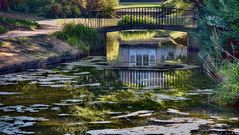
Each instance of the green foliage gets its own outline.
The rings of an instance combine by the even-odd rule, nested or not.
[[[71,108],[71,110],[73,114],[73,116],[79,117],[84,120],[87,121],[98,121],[104,119],[104,115],[102,114],[104,114],[108,111],[104,111],[103,109],[103,111],[95,109],[92,107],[93,108],[89,107],[83,107],[75,106]]]
[[[81,3],[81,7],[85,10],[97,10],[101,9],[107,11],[112,11],[117,5],[118,7],[119,1],[120,0],[82,0]]]
[[[134,102],[136,101],[151,100],[152,94],[153,93],[147,92],[141,95],[136,94],[136,91],[132,90],[123,91],[122,89],[122,91],[114,92],[111,93],[111,95],[103,96],[102,95],[99,99],[102,101],[112,101],[116,102],[123,101],[129,101]]]
[[[125,8],[129,8],[142,7],[161,7],[161,6],[160,2],[120,2],[118,6],[117,5],[117,9]]]
[[[214,98],[214,100],[222,104],[229,104],[238,102],[239,98],[239,62],[234,62],[236,63],[228,63],[224,64],[220,70],[220,72],[222,75],[226,77],[224,82],[223,82],[216,87],[216,95]]]
[[[11,7],[14,10],[22,12],[32,13],[43,14],[44,16],[51,17],[79,17],[81,14],[80,5],[81,7],[79,0],[66,0],[68,1],[60,0],[20,0],[16,3],[13,3]]]
[[[236,47],[239,43],[239,36],[237,36],[239,33],[239,27],[238,23],[239,19],[238,13],[239,15],[239,6],[238,8],[239,1],[229,0],[223,0],[219,1],[215,0],[209,0],[205,1],[205,7],[202,9],[199,22],[199,33],[197,33],[198,36],[203,45],[201,53],[202,57],[207,57],[208,55],[217,56],[218,56],[218,53],[221,54],[225,53],[226,50],[228,53],[232,53],[233,49],[235,49],[234,52],[235,53],[239,51],[238,47]],[[221,50],[217,49],[219,51],[215,51],[215,44],[220,48],[221,48]],[[236,48],[231,48],[234,47]]]
[[[13,25],[17,27],[21,27],[34,28],[39,28],[40,26],[37,22],[30,20],[25,19],[25,20],[14,19],[6,18],[0,18],[0,23],[4,24],[8,25],[6,24],[11,25]]]
[[[167,0],[163,3],[163,7],[172,7],[182,9],[190,9],[192,7],[192,3],[190,2],[185,2],[185,0]]]
[[[30,13],[34,13],[46,16],[47,17],[55,18],[62,17],[79,17],[83,14],[81,13],[84,12],[88,10],[99,10],[99,9],[107,11],[111,11],[115,8],[114,7],[118,5],[118,0],[18,0],[18,2],[11,2],[10,4],[10,8],[17,11]]]
[[[62,17],[80,17],[81,15],[81,2],[80,4],[79,0],[68,0],[66,1],[59,0],[52,2],[49,4],[45,6],[45,15],[48,17],[55,17],[53,18]]]
[[[124,41],[128,41],[139,40],[149,40],[154,38],[157,33],[156,31],[131,31],[133,32],[125,31],[127,32],[123,31],[119,33],[120,35],[120,39]]]
[[[199,31],[196,34],[201,42],[202,46],[201,45],[200,56],[203,61],[205,66],[209,71],[216,72],[216,77],[224,78],[220,85],[216,88],[215,92],[217,93],[215,99],[218,102],[227,104],[230,103],[235,103],[238,99],[238,92],[239,94],[238,85],[238,63],[233,63],[238,60],[239,54],[239,27],[238,23],[239,19],[239,6],[238,8],[239,1],[231,0],[205,0],[204,6],[200,11],[200,16],[198,24]],[[219,64],[223,61],[229,62],[226,64]],[[220,81],[223,79],[217,79]]]
[[[118,23],[118,25],[130,25],[137,24],[135,25],[148,24],[155,24],[156,22],[156,21],[153,17],[145,16],[143,17],[133,16],[125,15],[127,16],[123,16],[122,18]]]
[[[37,22],[30,20],[25,20],[27,19],[23,20],[15,19],[0,17],[0,33],[4,33],[6,32],[10,29],[22,28],[29,29],[36,29],[40,28],[40,26]]]
[[[7,31],[7,29],[5,28],[6,27],[0,26],[0,34],[6,33]]]
[[[102,47],[103,39],[99,32],[96,29],[90,28],[81,24],[75,24],[71,23],[65,25],[63,30],[64,31],[55,33],[56,37],[65,41],[72,45],[77,47],[82,50],[86,52],[97,50],[101,48]]]
[[[14,10],[21,11],[19,12],[24,12],[35,13],[44,12],[44,6],[47,6],[45,5],[50,4],[50,1],[48,0],[18,0],[18,2],[11,2],[10,4],[10,8],[12,8]]]

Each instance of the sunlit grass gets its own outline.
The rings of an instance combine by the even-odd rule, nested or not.
[[[123,91],[113,92],[112,93],[108,95],[102,96],[99,98],[101,101],[111,101],[118,102],[127,101],[131,101],[133,102],[146,100],[151,99],[152,93],[148,92],[146,92],[143,94],[136,94],[137,91],[133,90],[126,90],[128,91],[124,90],[126,91],[121,90]]]
[[[60,39],[65,41],[71,45],[76,47],[87,53],[88,52],[95,49],[95,50],[100,48],[102,44],[101,44],[103,40],[102,36],[96,29],[89,27],[86,26],[82,24],[69,23],[65,25],[62,31],[54,33],[54,37],[55,36]]]
[[[107,36],[107,60],[112,61],[117,60],[117,59],[119,55],[119,43],[118,41],[119,37],[118,32],[110,32],[112,33],[108,33]]]
[[[115,8],[117,9],[126,8],[141,7],[161,7],[161,3],[159,2],[122,2],[119,4],[120,5]]]
[[[185,32],[178,32],[174,31],[176,32],[171,32],[170,35],[170,37],[175,38],[173,39],[183,37],[187,36],[187,33]]]
[[[122,31],[124,32],[120,32],[120,39],[123,41],[141,41],[154,39],[154,38],[157,33],[156,31],[138,31],[126,32]]]
[[[102,120],[104,119],[104,115],[102,114],[106,114],[107,111],[105,110],[101,110],[103,111],[96,109],[91,108],[89,107],[85,107],[75,106],[71,108],[73,113],[73,116],[78,117],[79,117],[84,120],[87,121],[95,121]]]
[[[9,43],[11,42],[0,41],[0,47],[4,47],[9,48],[11,44]]]

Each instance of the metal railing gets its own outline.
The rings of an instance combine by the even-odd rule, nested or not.
[[[97,10],[92,11],[88,11],[85,16],[85,20],[83,24],[94,28],[100,28],[116,26],[133,26],[137,25],[146,26],[173,26],[194,28],[197,27],[197,15],[196,10],[189,10],[173,8],[157,7],[136,7],[134,8],[129,8],[117,9],[113,11],[110,12]]]

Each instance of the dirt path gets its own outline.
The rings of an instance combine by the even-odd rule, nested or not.
[[[14,12],[10,13],[0,12],[0,16],[2,17],[18,19],[28,19],[36,21],[37,23],[41,25],[41,27],[40,29],[32,30],[16,30],[10,31],[4,34],[2,34],[0,35],[0,39],[10,38],[23,37],[29,37],[43,35],[48,35],[53,33],[62,29],[62,25],[60,25],[56,22],[58,22],[58,19],[50,19],[39,17],[29,14],[25,15],[27,14],[18,13]]]
[[[83,52],[62,41],[48,35],[53,33],[62,29],[62,25],[58,24],[59,19],[49,19],[38,17],[32,15],[28,15],[17,13],[6,13],[0,12],[0,16],[9,18],[22,19],[30,19],[36,21],[41,25],[41,28],[36,30],[16,30],[10,31],[4,34],[0,35],[0,74],[9,73],[19,71],[23,71],[30,68],[44,68],[46,65],[58,63],[69,60],[81,58],[84,55]]]

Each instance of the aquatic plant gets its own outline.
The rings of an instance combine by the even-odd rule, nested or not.
[[[119,52],[119,44],[118,37],[119,39],[118,33],[120,32],[111,32],[107,34],[107,43],[106,41],[107,47],[107,55],[106,53],[107,57],[106,55],[108,61],[112,62],[116,62],[114,63],[118,62]]]
[[[80,117],[82,120],[87,121],[96,121],[103,120],[105,116],[102,114],[106,114],[107,111],[106,110],[102,110],[102,111],[98,109],[94,109],[93,107],[87,107],[73,106],[72,108],[71,106],[71,111],[73,115],[73,116],[78,117]]]
[[[151,92],[146,92],[142,94],[134,94],[137,92],[133,90],[121,90],[123,91],[113,92],[109,95],[105,96],[101,96],[99,99],[102,101],[112,101],[116,102],[121,101],[131,101],[146,100],[151,98],[149,97],[153,96],[149,93]]]

